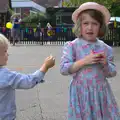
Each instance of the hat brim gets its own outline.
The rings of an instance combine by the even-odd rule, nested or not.
[[[80,7],[73,12],[72,17],[73,22],[76,23],[77,20],[81,12],[85,10],[90,9],[96,10],[102,13],[104,17],[106,25],[107,24],[108,24],[110,20],[110,13],[107,8],[101,5],[94,2],[89,2],[82,4]]]

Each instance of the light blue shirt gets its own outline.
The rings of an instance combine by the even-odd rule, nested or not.
[[[31,74],[22,74],[14,71],[10,71],[9,69],[2,67],[0,69],[0,120],[12,120],[16,118],[16,111],[15,94],[15,89],[28,89],[32,88],[43,80],[45,73],[44,73],[39,70],[38,70],[35,72]]]

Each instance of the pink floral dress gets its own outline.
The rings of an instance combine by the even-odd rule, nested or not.
[[[110,86],[107,80],[107,78],[116,76],[116,70],[115,66],[113,62],[113,52],[111,47],[107,45],[103,42],[97,39],[96,43],[91,43],[79,38],[78,38],[73,41],[69,42],[66,43],[63,49],[63,54],[61,58],[60,70],[61,74],[65,75],[69,75],[69,69],[70,67],[74,62],[83,58],[87,55],[92,51],[105,51],[108,60],[108,64],[104,66],[99,63],[100,64],[94,64],[85,66],[82,68],[76,73],[72,74],[73,79],[72,80],[70,84],[69,102],[68,107],[68,120],[120,120],[120,116],[117,104]]]

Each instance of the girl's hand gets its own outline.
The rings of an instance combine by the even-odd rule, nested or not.
[[[100,59],[101,59],[100,56],[102,54],[97,53],[99,54],[94,54],[91,50],[91,53],[84,58],[83,59],[85,65],[94,64],[99,63]]]
[[[103,64],[101,65],[106,65],[107,63],[107,58],[105,54],[106,53],[102,53],[101,55],[102,57],[100,59],[99,63]]]

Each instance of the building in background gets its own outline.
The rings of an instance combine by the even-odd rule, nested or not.
[[[71,18],[73,11],[77,8],[73,7],[71,8],[57,7],[58,8],[54,7],[50,7],[46,9],[46,11],[51,17],[51,25],[54,26],[60,26],[61,27],[62,26],[69,27],[73,26],[73,23]]]
[[[22,17],[27,16],[29,15],[31,11],[34,12],[41,12],[46,13],[46,8],[38,4],[31,0],[18,0],[20,1],[16,0],[11,0],[12,2],[12,7],[15,13],[20,13]]]
[[[50,7],[58,6],[60,0],[32,0],[38,4],[43,6],[47,8]]]
[[[0,0],[0,27],[2,27],[6,25],[6,22],[10,20],[10,15],[9,10],[11,7],[11,0]]]

